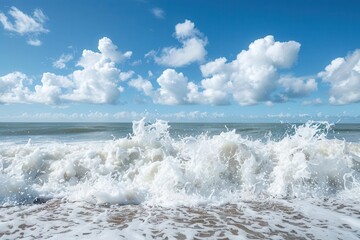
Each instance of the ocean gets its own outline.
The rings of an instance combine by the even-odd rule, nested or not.
[[[142,119],[131,123],[0,123],[0,239],[317,239],[360,239],[360,124],[347,124],[309,121],[303,124],[275,123],[173,123],[160,120],[152,122]]]

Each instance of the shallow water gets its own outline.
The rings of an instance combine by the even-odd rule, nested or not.
[[[22,237],[28,239],[58,239],[62,238],[95,239],[119,238],[130,239],[358,239],[360,235],[360,146],[358,138],[360,131],[359,125],[331,125],[325,122],[310,122],[294,125],[284,124],[218,124],[169,124],[161,120],[150,124],[143,119],[132,124],[89,124],[82,126],[78,124],[26,124],[20,127],[16,124],[1,125],[0,155],[0,235],[0,239],[16,239]]]

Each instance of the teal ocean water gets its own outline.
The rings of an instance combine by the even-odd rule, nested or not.
[[[132,123],[0,123],[0,141],[15,142],[17,143],[26,142],[30,139],[34,141],[61,141],[65,142],[76,141],[90,141],[109,140],[126,137],[132,133]],[[215,135],[228,130],[234,130],[239,134],[245,137],[249,137],[253,139],[263,139],[267,137],[271,134],[272,139],[279,140],[287,134],[292,134],[294,129],[301,124],[279,123],[169,123],[169,134],[175,138],[179,137],[194,136],[206,133],[209,135]],[[336,138],[354,142],[360,141],[360,124],[332,124],[326,138]]]
[[[0,123],[0,239],[86,239],[360,239],[360,124],[330,124],[326,122],[309,122],[302,124],[186,123],[170,123],[159,120],[151,123],[144,119],[131,123]]]

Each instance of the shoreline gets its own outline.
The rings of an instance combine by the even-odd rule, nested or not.
[[[246,201],[235,204],[231,203],[218,206],[213,205],[164,207],[145,205],[99,205],[80,202],[70,202],[52,199],[42,204],[24,205],[4,208],[0,208],[1,215],[0,222],[0,239],[11,239],[21,237],[28,239],[51,238],[97,239],[111,236],[120,239],[134,238],[139,239],[240,239],[317,239],[326,236],[339,237],[345,239],[356,239],[360,237],[360,225],[352,225],[348,222],[351,217],[354,222],[360,223],[360,212],[359,201],[351,204],[345,204],[335,198],[327,201],[317,201],[310,203],[306,200],[296,200],[270,199],[263,201]],[[323,216],[321,211],[329,213]]]

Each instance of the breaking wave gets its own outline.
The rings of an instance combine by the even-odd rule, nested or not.
[[[17,144],[9,143],[0,144],[0,206],[29,203],[55,198],[64,198],[69,201],[76,201],[100,204],[154,204],[163,206],[182,205],[195,205],[209,203],[220,203],[269,198],[346,198],[355,199],[360,197],[360,144],[343,140],[326,138],[331,125],[326,122],[308,122],[300,126],[296,126],[279,140],[273,140],[270,135],[264,140],[255,140],[230,130],[215,135],[203,134],[178,138],[170,137],[168,122],[158,120],[151,124],[143,120],[133,122],[133,133],[127,137],[109,141],[64,143],[56,142]]]

